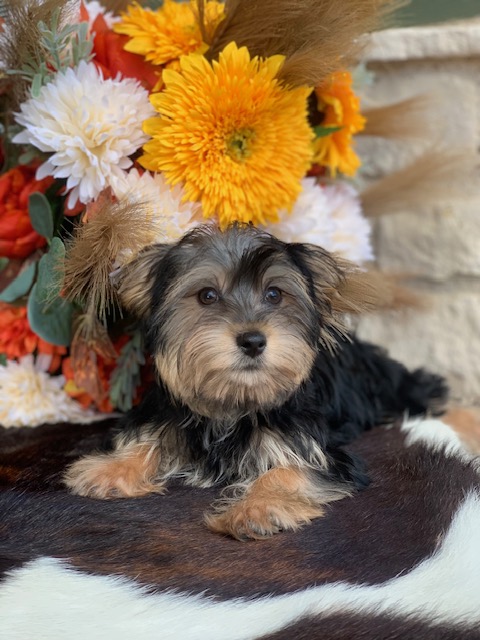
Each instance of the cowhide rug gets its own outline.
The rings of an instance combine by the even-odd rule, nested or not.
[[[332,505],[326,516],[296,533],[282,533],[269,540],[244,543],[212,534],[202,525],[202,514],[218,492],[174,486],[167,495],[128,500],[98,501],[69,495],[61,484],[62,469],[77,456],[98,446],[109,422],[83,426],[63,425],[0,431],[0,639],[5,640],[244,640],[248,639],[369,640],[403,639],[430,640],[472,640],[480,637],[480,487],[476,461],[466,454],[456,434],[444,422],[428,420],[389,429],[376,429],[350,447],[366,458],[373,482],[366,491]]]

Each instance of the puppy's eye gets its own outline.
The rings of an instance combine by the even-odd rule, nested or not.
[[[215,289],[211,288],[205,288],[200,290],[197,296],[200,303],[204,305],[210,305],[216,303],[219,299],[219,294]]]
[[[265,300],[269,303],[274,305],[279,304],[282,298],[282,292],[276,287],[270,287],[266,289],[264,296]]]

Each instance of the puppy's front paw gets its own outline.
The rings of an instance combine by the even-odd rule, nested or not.
[[[216,533],[228,535],[239,540],[245,540],[252,539],[257,540],[267,538],[284,530],[295,530],[308,523],[313,519],[324,514],[321,505],[309,504],[301,500],[297,500],[286,498],[277,498],[268,502],[248,497],[235,503],[223,512],[218,514],[212,513],[205,516],[208,528]]]
[[[64,477],[65,484],[74,494],[101,499],[136,497],[142,496],[152,492],[163,493],[164,489],[163,484],[154,481],[158,466],[158,456],[146,455],[139,450],[135,455],[126,455],[116,452],[109,454],[100,454],[87,456],[79,460],[69,467]]]

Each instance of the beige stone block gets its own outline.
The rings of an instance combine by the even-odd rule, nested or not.
[[[449,23],[441,25],[434,25],[403,29],[399,28],[376,32],[371,36],[369,46],[365,55],[365,59],[380,61],[399,61],[430,58],[461,58],[480,54],[480,18],[454,23]]]
[[[430,100],[424,112],[418,116],[421,121],[412,122],[412,129],[422,131],[422,138],[399,141],[391,141],[372,138],[357,137],[357,148],[363,164],[362,175],[368,178],[377,178],[406,166],[428,149],[440,149],[447,155],[458,152],[462,153],[476,153],[480,144],[480,58],[466,62],[445,63],[438,68],[439,64],[427,63],[404,63],[400,65],[385,65],[379,69],[374,69],[376,75],[373,85],[363,90],[363,104],[381,106],[398,102],[415,96],[424,95]],[[472,193],[472,186],[464,183],[461,187]],[[480,193],[480,186],[476,186]]]
[[[409,273],[437,281],[463,276],[467,277],[480,276],[480,188],[478,198],[437,203],[432,211],[407,212],[385,217],[377,222],[375,233],[375,248],[378,264],[383,270]]]
[[[447,173],[455,179],[436,182],[433,196],[399,214],[384,217],[375,223],[374,242],[379,265],[383,270],[412,273],[418,275],[417,288],[431,299],[432,306],[425,313],[387,314],[361,318],[358,329],[360,337],[386,347],[393,356],[411,367],[426,367],[447,377],[456,399],[462,402],[480,404],[480,175],[464,171]],[[364,89],[363,105],[382,106],[424,93],[435,97],[422,123],[423,139],[402,142],[367,138],[358,140],[358,149],[363,160],[362,177],[366,184],[404,167],[429,149],[441,149],[447,155],[462,149],[462,157],[473,158],[480,148],[480,20],[472,20],[461,24],[391,30],[373,35],[371,50],[365,59],[374,75],[374,83]]]
[[[462,402],[480,404],[480,285],[474,291],[458,286],[449,291],[438,292],[432,296],[432,308],[427,312],[420,313],[416,312],[377,315],[361,318],[356,332],[363,339],[382,345],[388,349],[391,356],[403,362],[411,368],[424,367],[445,376],[452,387],[453,398]]]

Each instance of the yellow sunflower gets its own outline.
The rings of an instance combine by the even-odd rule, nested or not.
[[[180,72],[169,70],[164,72],[165,90],[149,98],[161,116],[145,120],[144,129],[153,139],[144,146],[145,153],[139,161],[147,169],[163,172],[171,184],[183,183],[187,200],[201,201],[205,218],[217,216],[222,227],[233,221],[260,223],[276,220],[279,209],[290,209],[301,190],[301,180],[311,165],[313,133],[307,122],[307,99],[312,90],[306,87],[289,89],[275,79],[284,59],[281,55],[265,59],[251,58],[247,49],[230,42],[219,56],[218,62],[209,63],[202,55],[193,54],[180,59]]]
[[[203,53],[207,47],[203,41],[195,10],[195,2],[182,2],[178,3],[173,0],[165,0],[161,8],[155,11],[141,7],[138,3],[130,5],[127,11],[123,13],[121,22],[115,24],[113,28],[116,33],[126,35],[131,38],[124,47],[127,51],[144,56],[146,60],[156,65],[164,65],[186,54],[197,52]],[[224,7],[222,2],[212,1],[206,2],[205,13],[205,20],[208,27],[212,28],[224,18]]]
[[[360,113],[360,101],[353,91],[351,74],[345,71],[333,73],[316,91],[318,110],[323,113],[322,127],[332,127],[334,132],[317,139],[314,144],[314,162],[329,169],[334,177],[338,171],[348,176],[354,176],[361,163],[353,148],[353,135],[364,129],[366,120]]]

